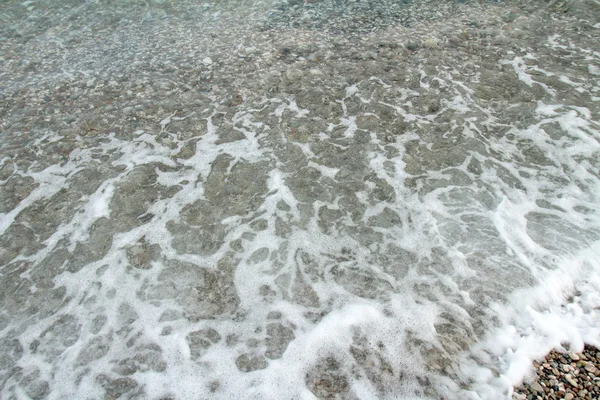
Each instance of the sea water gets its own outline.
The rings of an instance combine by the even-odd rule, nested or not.
[[[600,346],[600,52],[600,6],[598,2],[348,1],[210,1],[126,1],[4,2],[0,7],[0,394],[1,399],[316,399],[504,399],[531,373],[531,361],[558,347],[582,350],[584,343]]]

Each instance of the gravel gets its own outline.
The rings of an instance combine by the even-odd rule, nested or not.
[[[407,27],[412,26],[419,22],[439,20],[454,15],[458,12],[461,1],[431,0],[410,1],[406,0],[392,1],[386,0],[353,1],[347,0],[288,0],[278,2],[270,11],[264,25],[265,29],[277,28],[281,29],[294,28],[322,30],[333,33],[357,34],[361,35],[399,24]]]
[[[582,353],[578,353],[565,351],[553,350],[542,361],[533,363],[536,373],[535,380],[530,383],[525,383],[514,389],[513,400],[567,399],[600,399],[600,350],[592,346],[586,345]]]

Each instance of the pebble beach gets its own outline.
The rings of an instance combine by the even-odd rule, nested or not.
[[[525,400],[538,399],[563,399],[567,400],[580,399],[600,399],[600,351],[592,346],[586,346],[582,352],[561,352],[554,350],[541,362],[534,362],[535,374],[534,380],[515,389],[513,399]]]

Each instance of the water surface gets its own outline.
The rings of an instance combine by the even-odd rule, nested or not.
[[[600,346],[600,52],[600,6],[597,1],[308,1],[3,1],[0,11],[0,397],[8,399],[228,399],[336,398],[341,399],[510,399],[512,387],[526,376],[531,360],[562,344],[582,349],[584,341]]]

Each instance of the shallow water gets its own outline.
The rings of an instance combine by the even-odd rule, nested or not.
[[[212,1],[206,2],[156,1],[52,1],[2,2],[0,12],[0,398],[163,399],[243,398],[434,399],[510,399],[512,386],[527,377],[530,361],[561,345],[581,349],[584,342],[600,346],[600,51],[600,5],[596,0],[544,2],[381,1]]]

